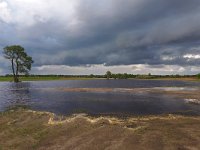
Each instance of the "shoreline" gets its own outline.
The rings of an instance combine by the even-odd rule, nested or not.
[[[110,116],[111,117],[93,117],[83,114],[79,114],[68,116],[62,116],[47,112],[35,111],[28,109],[19,108],[11,110],[0,113],[0,149],[14,149],[18,150],[33,149],[45,149],[49,150],[58,149],[97,149],[120,149],[124,150],[139,149],[144,149],[148,147],[149,150],[166,149],[200,149],[200,144],[199,132],[200,128],[200,116],[192,117],[180,115],[157,115],[141,117],[118,118]]]

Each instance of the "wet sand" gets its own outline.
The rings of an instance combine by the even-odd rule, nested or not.
[[[0,149],[7,150],[13,149],[18,150],[36,149],[41,150],[66,150],[76,149],[87,150],[100,150],[104,149],[109,150],[113,149],[120,150],[158,150],[162,149],[167,150],[175,150],[179,149],[194,150],[200,149],[200,117],[190,117],[174,115],[155,116],[131,117],[122,119],[114,117],[92,117],[85,114],[72,115],[67,117],[63,116],[57,116],[54,114],[46,112],[40,112],[18,108],[18,109],[6,111],[0,114]]]

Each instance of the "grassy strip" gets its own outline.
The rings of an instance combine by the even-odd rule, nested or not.
[[[103,79],[107,79],[105,78],[99,78],[83,77],[68,77],[52,76],[30,76],[28,77],[20,77],[20,81],[43,81],[60,80],[86,80]],[[130,80],[133,79],[138,80],[136,79],[141,80],[172,80],[189,81],[200,81],[200,79],[196,77],[180,78],[182,77],[178,78],[173,78],[165,77],[167,78],[161,77],[163,78],[158,77],[156,78],[129,78]],[[12,82],[13,80],[14,79],[10,76],[6,77],[8,76],[0,76],[0,82]]]
[[[59,80],[88,80],[101,79],[99,78],[90,78],[74,77],[20,77],[20,81],[44,81]],[[12,82],[13,80],[13,78],[11,77],[0,77],[0,82]]]

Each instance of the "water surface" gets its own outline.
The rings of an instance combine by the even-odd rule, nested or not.
[[[179,98],[165,94],[161,93],[150,93],[141,91],[132,93],[124,92],[73,92],[58,90],[64,88],[120,88],[124,89],[141,88],[158,88],[173,87],[186,89],[190,90],[191,89],[200,88],[200,82],[177,81],[161,80],[66,80],[64,81],[39,81],[18,83],[2,82],[0,84],[0,111],[5,111],[8,107],[18,105],[25,105],[35,110],[48,111],[63,115],[76,113],[83,112],[94,115],[103,114],[112,114],[117,115],[121,114],[140,115],[150,115],[170,113],[180,113],[200,115],[200,105],[193,105],[185,102],[183,98]]]

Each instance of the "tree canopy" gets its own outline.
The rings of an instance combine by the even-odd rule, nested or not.
[[[198,76],[197,77],[200,79],[200,73],[196,75]]]
[[[27,53],[26,53],[24,48],[19,45],[13,45],[11,46],[6,46],[3,50],[4,57],[9,60],[10,60],[11,63],[13,76],[14,82],[19,82],[19,74],[25,74],[27,75],[31,69],[32,64],[34,61],[33,62],[32,57],[28,56]]]
[[[113,74],[109,71],[107,71],[106,74],[107,79],[110,79],[112,75]]]

